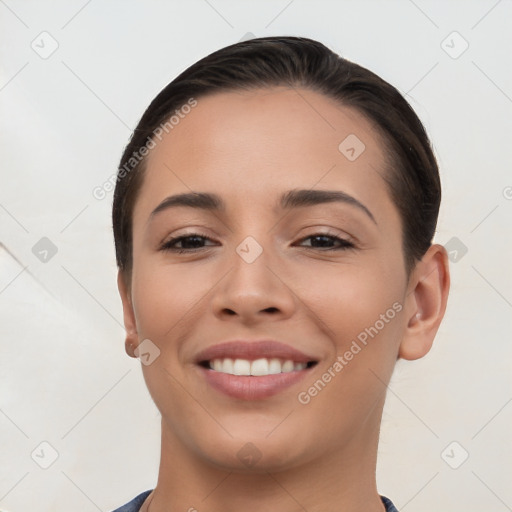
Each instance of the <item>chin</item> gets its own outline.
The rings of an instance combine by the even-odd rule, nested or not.
[[[313,458],[316,452],[310,443],[308,450],[304,448],[309,445],[304,441],[283,428],[281,435],[273,433],[270,437],[266,437],[268,429],[264,435],[259,432],[251,432],[245,429],[240,436],[232,432],[234,438],[224,435],[218,439],[209,439],[205,446],[203,439],[197,444],[194,451],[216,468],[226,471],[245,474],[262,474],[287,470],[307,462]]]

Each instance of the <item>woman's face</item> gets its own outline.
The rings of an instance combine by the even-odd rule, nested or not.
[[[139,343],[145,339],[142,369],[150,392],[162,415],[163,436],[170,447],[181,447],[197,458],[226,469],[252,470],[292,467],[318,458],[329,459],[342,451],[357,458],[376,437],[386,389],[406,326],[407,279],[402,251],[401,220],[382,177],[386,174],[382,144],[373,127],[359,114],[319,94],[303,89],[274,88],[247,92],[225,92],[197,99],[197,105],[157,142],[147,158],[147,170],[133,213],[133,268],[127,321],[133,323]],[[187,201],[168,201],[168,197],[193,194]],[[208,193],[217,200],[192,201]],[[167,243],[174,237],[188,237],[174,243]],[[231,375],[249,372],[263,375]]]

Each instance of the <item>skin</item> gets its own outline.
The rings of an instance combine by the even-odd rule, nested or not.
[[[316,92],[281,87],[263,90],[219,93],[198,99],[198,105],[149,153],[145,178],[135,205],[133,217],[133,275],[119,275],[118,284],[123,304],[127,353],[135,358],[134,348],[146,338],[160,349],[160,356],[142,369],[149,391],[162,416],[161,461],[157,486],[144,505],[151,512],[196,509],[200,512],[330,510],[377,512],[385,510],[376,489],[375,474],[378,435],[386,389],[397,359],[418,359],[428,353],[445,311],[449,287],[448,259],[443,247],[434,243],[407,277],[402,253],[401,220],[382,177],[385,172],[383,143],[375,129],[360,114]],[[318,363],[304,380],[274,396],[258,401],[234,400],[209,387],[193,361],[198,351],[227,339],[276,339],[314,356]],[[298,402],[297,393],[308,389],[350,346],[360,332],[374,324],[396,301],[402,308],[307,405]],[[376,223],[361,209],[349,204],[329,203],[283,211],[276,206],[281,194],[291,189],[339,190],[351,195],[370,209]],[[162,211],[149,220],[151,212],[169,195],[191,192],[216,192],[226,203],[225,210],[217,212],[181,207]],[[158,250],[163,241],[197,232],[212,239],[194,252],[182,254]],[[240,257],[235,248],[249,235],[264,249],[261,255],[250,265]],[[355,134],[367,147],[352,163],[337,148],[349,134]],[[325,250],[312,235],[322,233],[353,241],[354,249]],[[262,456],[254,466],[248,468],[237,456],[238,451],[250,441]]]

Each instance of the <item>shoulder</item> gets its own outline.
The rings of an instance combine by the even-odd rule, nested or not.
[[[381,499],[386,508],[386,512],[398,512],[396,508],[390,499],[386,497],[381,495]]]
[[[132,500],[128,503],[116,509],[111,512],[139,512],[140,509],[145,500],[153,490],[147,490],[137,496]]]
[[[147,490],[137,496],[132,500],[128,503],[116,509],[111,512],[139,512],[140,508],[146,499],[153,490]],[[382,501],[386,508],[386,512],[398,512],[396,508],[390,499],[386,497],[381,495]]]

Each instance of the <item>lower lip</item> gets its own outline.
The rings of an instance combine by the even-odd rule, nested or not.
[[[233,398],[245,400],[257,400],[267,398],[275,395],[303,379],[310,370],[310,367],[302,370],[263,376],[240,376],[224,373],[201,367],[200,369],[209,384],[215,389]]]

